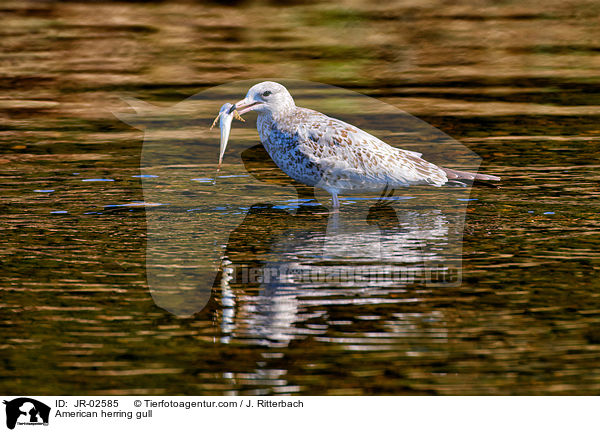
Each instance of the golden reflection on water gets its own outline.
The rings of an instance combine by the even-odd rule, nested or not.
[[[600,95],[598,88],[598,4],[586,1],[514,2],[430,2],[322,4],[314,2],[287,7],[251,2],[240,7],[186,3],[141,3],[4,2],[1,8],[2,28],[0,102],[2,266],[0,300],[2,394],[20,394],[33,388],[40,394],[597,394],[599,388],[600,300],[597,292],[599,228],[597,196]],[[121,206],[143,201],[139,168],[142,134],[116,119],[110,112],[128,109],[120,97],[129,96],[167,107],[209,87],[235,80],[270,76],[322,81],[371,95],[418,116],[467,145],[484,159],[482,169],[503,176],[501,188],[473,188],[462,249],[463,280],[461,286],[433,288],[416,284],[372,287],[288,286],[273,295],[264,285],[214,282],[212,300],[204,311],[181,320],[154,305],[146,281],[146,213],[161,214],[161,207]],[[293,218],[281,210],[265,208],[250,214],[244,232],[234,231],[227,243],[230,263],[260,263],[279,243],[278,256],[286,256],[284,233],[291,228],[311,240],[327,223],[326,214],[313,207]],[[286,181],[273,166],[258,156],[253,169],[274,182]],[[332,99],[319,109],[336,113],[338,101]],[[247,125],[238,136],[253,137],[255,132]],[[312,194],[296,184],[302,197]],[[287,257],[303,252],[292,248]]]

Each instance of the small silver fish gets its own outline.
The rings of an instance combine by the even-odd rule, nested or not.
[[[211,129],[215,126],[218,120],[220,120],[219,125],[220,130],[221,134],[220,145],[220,152],[218,165],[217,170],[217,174],[221,168],[223,156],[227,145],[232,123],[233,117],[243,122],[245,121],[239,114],[236,109],[232,111],[234,112],[229,112],[233,105],[230,103],[225,103],[221,108],[219,113],[213,122],[210,128]]]

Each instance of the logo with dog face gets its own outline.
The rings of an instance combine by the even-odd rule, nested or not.
[[[22,397],[11,400],[13,401],[4,401],[6,413],[6,424],[9,429],[14,429],[16,425],[48,425],[50,412],[51,408],[45,404],[34,399],[25,397]]]

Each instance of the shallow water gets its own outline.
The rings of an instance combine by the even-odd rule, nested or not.
[[[286,7],[246,4],[239,8],[181,3],[3,3],[0,100],[2,268],[0,275],[1,394],[597,394],[600,387],[600,295],[598,288],[600,229],[597,155],[600,142],[600,102],[597,7],[594,2],[546,2],[546,6],[516,2],[468,4],[435,2],[387,3],[374,10],[359,2],[343,8],[313,2]],[[427,193],[418,190],[403,191],[373,210],[356,198],[343,199],[345,211],[336,243],[328,243],[327,198],[290,184],[256,146],[244,156],[247,172],[231,161],[240,150],[235,143],[256,141],[252,115],[244,126],[236,125],[214,198],[200,200],[194,195],[210,187],[218,154],[215,131],[214,155],[203,151],[193,165],[186,159],[154,172],[139,168],[145,135],[114,117],[112,111],[128,111],[125,95],[167,107],[215,85],[267,76],[323,82],[373,96],[421,118],[466,145],[483,159],[480,170],[504,177],[499,189],[477,185],[469,191],[451,189],[450,196],[467,209],[463,240],[460,244],[462,282],[440,286],[384,280],[363,284],[323,279],[272,284],[243,280],[245,268],[311,270],[383,267],[365,251],[374,246],[371,235],[386,232],[378,248],[395,247],[389,254],[404,262],[437,256],[452,225],[452,213],[414,204]],[[209,304],[204,310],[183,319],[156,305],[148,283],[147,251],[152,251],[152,222],[179,210],[200,227],[231,214],[240,221],[219,244],[226,259],[218,261]],[[356,105],[343,114],[353,122],[387,134],[396,145],[404,139],[375,114],[364,115]],[[342,111],[338,99],[311,99],[307,93],[301,103],[332,114]],[[269,199],[257,200],[252,186],[258,177],[274,187]],[[194,144],[180,128],[171,127],[161,139]],[[203,113],[190,127],[209,126],[216,111]],[[175,193],[190,193],[185,206],[175,205],[168,198]],[[190,240],[189,231],[172,231],[182,245]],[[195,270],[209,269],[209,260],[199,258]],[[147,185],[163,194],[148,201]],[[399,223],[386,226],[392,207]],[[377,222],[358,227],[351,217]],[[435,161],[424,142],[414,145]]]

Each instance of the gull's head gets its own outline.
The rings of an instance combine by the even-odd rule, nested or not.
[[[230,110],[237,110],[240,115],[250,111],[256,111],[262,114],[269,114],[276,115],[292,109],[295,107],[294,101],[286,88],[282,85],[278,83],[270,81],[266,81],[255,85],[249,89],[244,99],[236,103]]]

